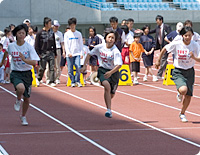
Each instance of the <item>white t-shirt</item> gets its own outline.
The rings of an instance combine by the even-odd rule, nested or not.
[[[192,40],[196,42],[200,45],[200,35],[196,32],[194,32],[194,36],[193,34],[191,41]],[[183,40],[183,39],[182,35],[177,35],[174,39],[173,41],[176,41]]]
[[[64,41],[63,35],[62,32],[58,31],[53,33],[55,34],[55,35],[56,47],[57,48],[61,48],[61,43],[65,42]]]
[[[10,43],[9,37],[8,39],[5,35],[3,38],[2,36],[0,43],[3,44],[3,49],[7,50],[8,46]]]
[[[74,32],[73,33],[70,29],[69,31],[65,32],[64,37],[64,44],[66,53],[66,57],[70,57],[67,55],[72,54],[72,56],[77,56],[82,54],[83,46],[82,34],[78,31],[77,30]]]
[[[125,42],[129,43],[127,44],[132,44],[133,41],[134,43],[134,39],[131,33],[131,31],[129,31],[129,32],[125,37]],[[128,47],[125,43],[124,47]]]
[[[89,50],[88,46],[84,45],[83,46],[83,53],[82,54],[83,58],[81,59],[80,60],[80,64],[83,65],[86,57],[89,52]]]
[[[4,54],[4,52],[2,51],[0,51],[0,62],[1,64]],[[0,68],[4,69],[5,67],[3,64],[1,68],[0,66]],[[6,57],[6,59],[7,59],[7,58]]]
[[[35,39],[33,35],[32,36],[28,35],[27,35],[24,40],[32,46],[34,47],[35,45]]]
[[[100,45],[96,45],[89,53],[91,55],[97,55],[99,64],[99,66],[104,68],[107,69],[112,69],[116,66],[118,65],[122,65],[122,59],[121,54],[117,47],[115,45],[111,48],[109,50],[106,46],[106,44],[98,44]]]
[[[172,41],[171,43],[165,46],[165,47],[168,52],[172,52],[174,55],[174,65],[176,68],[185,69],[189,69],[193,67],[195,63],[195,60],[191,58],[190,59],[189,52],[191,52],[192,51],[195,57],[200,57],[200,49],[198,43],[194,42],[196,41],[190,41],[192,42],[188,45],[186,45],[182,42],[184,41]]]
[[[11,55],[12,59],[11,60],[11,70],[20,71],[27,71],[32,69],[32,65],[30,65],[21,60],[20,56],[19,58],[19,53],[22,53],[25,57],[26,59],[39,61],[40,59],[35,50],[29,43],[25,42],[22,46],[18,46],[16,42],[12,42],[14,43],[9,44],[8,49],[8,54]]]

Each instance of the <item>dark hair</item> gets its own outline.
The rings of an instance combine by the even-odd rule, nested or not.
[[[193,25],[191,20],[187,20],[184,22],[184,26],[187,26],[185,25],[190,24],[192,27]]]
[[[14,24],[10,24],[9,26],[10,30],[12,26],[16,27],[15,26]]]
[[[4,34],[6,37],[8,33],[12,31],[11,30],[9,27],[6,27],[4,30]]]
[[[67,24],[66,29],[70,29],[69,24],[68,26]]]
[[[77,19],[73,17],[74,18],[70,18],[68,21],[69,27],[71,24],[75,24],[76,26],[77,23]]]
[[[163,22],[163,17],[164,16],[158,15],[156,16],[156,20],[159,20]]]
[[[119,33],[116,31],[111,30],[110,28],[106,28],[106,30],[104,32],[104,38],[106,43],[106,38],[108,34],[113,33],[114,33],[115,37],[115,42],[117,42],[119,38]]]
[[[51,22],[51,19],[48,17],[44,17],[43,23],[43,27],[44,26],[50,22]]]
[[[94,26],[90,26],[89,29],[90,30],[91,28],[94,32],[94,36],[96,36],[96,28]]]
[[[38,32],[38,27],[36,26],[32,26],[33,31],[36,33]]]
[[[1,43],[0,42],[0,47],[4,48],[3,47],[3,44]]]
[[[190,27],[183,27],[180,32],[180,35],[183,35],[190,31],[191,31],[192,34],[194,34],[193,29]]]
[[[19,25],[16,27],[15,28],[12,32],[13,32],[13,36],[16,36],[17,32],[21,30],[22,29],[24,29],[26,33],[27,36],[28,30],[28,26],[26,24],[22,24],[20,25]]]
[[[140,38],[142,34],[143,33],[134,33],[134,38]]]
[[[125,33],[126,34],[130,33],[129,32],[129,29],[127,25],[124,25],[120,27]]]
[[[127,23],[132,22],[134,23],[134,19],[130,18],[128,20],[127,18]]]
[[[117,22],[118,24],[118,18],[116,17],[110,17],[109,21],[111,22],[109,23],[113,22]]]
[[[151,29],[150,28],[150,25],[144,25],[141,30],[143,31],[147,28]]]

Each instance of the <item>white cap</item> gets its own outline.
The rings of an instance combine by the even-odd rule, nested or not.
[[[183,28],[183,23],[179,22],[178,22],[176,26],[176,30],[179,31]]]
[[[25,24],[27,22],[31,23],[32,22],[28,19],[26,19],[22,22]]]
[[[54,20],[53,23],[54,26],[60,26],[59,22],[57,21],[59,20]]]

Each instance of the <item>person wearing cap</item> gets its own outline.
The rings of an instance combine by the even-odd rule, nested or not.
[[[56,49],[57,57],[55,59],[55,82],[56,84],[60,84],[61,66],[60,68],[61,58],[61,56],[62,54],[65,59],[64,41],[64,40],[62,32],[61,32],[58,30],[60,26],[59,22],[56,20],[54,20],[53,23],[53,29],[55,36],[56,45]],[[49,68],[47,68],[47,80],[49,80]]]
[[[165,41],[169,43],[173,41],[176,36],[179,35],[180,32],[183,27],[183,23],[179,22],[178,22],[176,26],[176,30],[169,33],[164,39]]]
[[[138,79],[137,81],[138,77],[138,72],[140,72],[140,62],[142,54],[144,51],[147,55],[148,54],[144,49],[142,45],[142,44],[139,43],[141,35],[141,33],[136,33],[135,31],[134,36],[134,41],[130,46],[129,50],[130,64],[130,71],[133,72],[134,79],[133,83],[137,85],[138,83],[139,85]]]
[[[28,19],[25,19],[23,22],[23,24],[25,24],[29,27],[31,23],[32,22]]]
[[[13,31],[13,35],[16,36],[16,42],[9,44],[7,49],[4,54],[4,56],[1,62],[0,63],[0,67],[2,66],[4,61],[8,55],[8,54],[12,57],[11,62],[11,69],[12,71],[10,75],[10,79],[12,84],[13,84],[16,91],[17,98],[15,103],[14,106],[15,111],[20,111],[20,109],[22,101],[22,95],[23,97],[22,114],[20,117],[22,125],[28,125],[28,123],[26,119],[26,114],[29,107],[29,100],[31,92],[32,80],[32,71],[31,73],[32,66],[36,65],[37,61],[41,60],[40,59],[35,50],[31,45],[24,40],[28,32],[28,28],[26,24],[21,24],[16,27]]]
[[[56,86],[55,82],[54,84],[55,79],[54,72],[55,62],[55,58],[57,55],[56,50],[56,46],[55,35],[51,27],[52,26],[51,19],[47,17],[45,17],[43,22],[44,26],[42,30],[39,31],[36,36],[35,45],[36,52],[37,52],[41,59],[40,60],[40,65],[38,73],[36,82],[37,84],[37,86],[39,86],[43,77],[46,67],[47,62],[48,62],[50,70],[49,72],[50,76],[50,80],[49,84],[52,86]]]

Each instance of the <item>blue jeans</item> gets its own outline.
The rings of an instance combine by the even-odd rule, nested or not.
[[[77,56],[71,57],[72,58],[68,57],[67,58],[68,73],[68,74],[71,80],[71,84],[72,83],[80,82],[80,55]],[[73,66],[75,66],[76,70],[76,74],[74,76],[73,71]]]

